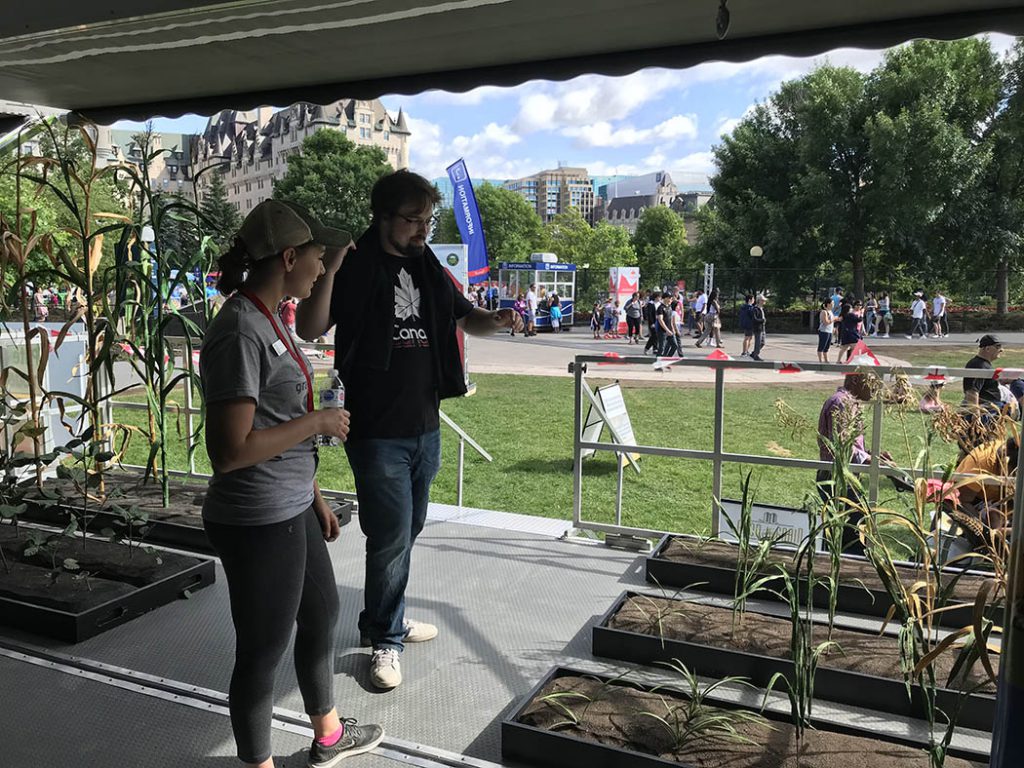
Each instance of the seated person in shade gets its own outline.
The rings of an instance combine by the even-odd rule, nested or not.
[[[941,396],[943,390],[944,382],[940,381],[933,381],[928,390],[921,398],[919,405],[920,412],[925,413],[939,413],[945,410],[946,406],[943,404]]]
[[[819,417],[818,430],[819,461],[834,462],[833,446],[850,446],[849,464],[868,464],[871,460],[871,453],[865,447],[862,403],[870,401],[871,397],[867,376],[863,374],[847,374],[843,384],[824,403]],[[844,551],[853,554],[864,554],[864,548],[856,528],[864,516],[857,508],[865,503],[856,488],[848,487],[843,495],[854,503],[843,536]],[[834,483],[833,469],[820,469],[815,477],[823,500],[830,498],[833,492],[829,484]],[[889,462],[890,456],[883,451],[879,458]]]

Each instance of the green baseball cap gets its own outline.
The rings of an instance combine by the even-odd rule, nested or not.
[[[324,226],[304,207],[293,202],[274,200],[265,200],[257,205],[246,217],[239,231],[239,235],[252,261],[258,261],[280,253],[290,247],[298,247],[313,243],[329,248],[342,248],[352,242],[351,232]]]

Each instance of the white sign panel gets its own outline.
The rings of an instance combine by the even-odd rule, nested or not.
[[[620,386],[618,382],[596,389],[595,394],[613,432],[613,441],[626,445],[636,445],[636,439]],[[592,406],[588,410],[583,426],[582,442],[599,442],[605,422]],[[582,458],[586,458],[595,453],[594,449],[587,449],[582,452]],[[628,456],[634,463],[641,458],[639,454],[633,453]],[[627,458],[623,455],[621,461]]]
[[[751,510],[751,529],[750,538],[752,543],[762,539],[782,536],[779,545],[797,547],[808,536],[808,514],[802,510],[754,504]],[[723,540],[735,542],[737,540],[724,517],[728,517],[738,529],[741,509],[741,503],[724,499],[718,511],[719,535]],[[821,551],[820,536],[815,549]]]

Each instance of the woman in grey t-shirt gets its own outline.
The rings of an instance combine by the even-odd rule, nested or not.
[[[382,728],[340,719],[333,703],[334,639],[339,610],[336,586],[326,542],[337,539],[340,524],[316,486],[317,449],[313,439],[319,434],[346,438],[349,414],[342,409],[313,410],[312,367],[274,310],[285,296],[307,298],[316,280],[325,273],[325,260],[334,271],[352,242],[350,234],[324,227],[299,206],[267,200],[249,212],[231,247],[220,259],[219,291],[229,297],[207,331],[199,363],[207,414],[206,445],[214,472],[203,509],[205,530],[222,563],[228,584],[236,642],[235,663],[230,683],[229,704],[238,757],[249,766],[273,768],[270,739],[274,678],[294,631],[296,673],[306,713],[310,716],[315,736],[308,759],[312,768],[328,768],[343,758],[373,749],[384,738]]]

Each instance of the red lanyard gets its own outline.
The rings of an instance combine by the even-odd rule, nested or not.
[[[309,371],[302,358],[290,337],[282,332],[274,319],[273,315],[262,301],[256,295],[240,289],[239,293],[251,302],[270,322],[278,338],[284,345],[289,354],[299,367],[307,381],[306,406],[308,412],[312,412],[314,408],[313,386]]]

